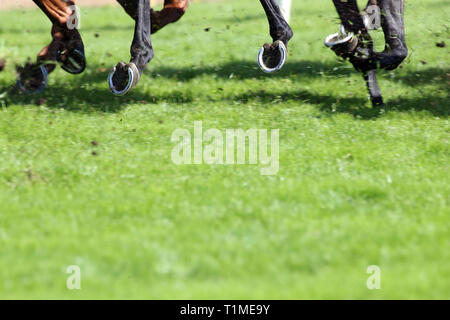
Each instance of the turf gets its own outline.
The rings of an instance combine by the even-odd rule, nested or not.
[[[0,298],[65,298],[145,298],[175,299],[184,298],[347,299],[450,298],[449,173],[449,49],[436,46],[436,42],[448,42],[449,4],[439,0],[407,1],[406,20],[410,56],[401,68],[391,73],[381,73],[378,78],[387,103],[382,109],[371,108],[361,76],[322,45],[324,37],[339,28],[331,1],[305,0],[294,4],[292,26],[296,34],[290,44],[288,63],[281,72],[269,76],[260,72],[255,62],[258,48],[269,39],[267,22],[258,2],[233,0],[219,3],[193,3],[184,18],[153,36],[156,57],[133,92],[123,98],[110,95],[106,82],[107,70],[120,60],[128,60],[133,24],[120,8],[83,9],[81,31],[84,38],[89,66],[82,76],[70,76],[60,69],[51,75],[48,91],[38,96],[10,95],[1,99],[0,122]],[[276,176],[262,176],[255,165],[175,165],[171,159],[171,134],[177,127],[192,130],[195,120],[202,120],[204,128],[280,129],[280,170]],[[23,63],[49,41],[50,23],[38,10],[0,12],[0,56],[8,61],[0,76],[0,95],[15,79],[14,65]],[[66,289],[66,267],[77,264],[81,269],[81,290]],[[381,269],[381,290],[367,290],[367,266],[378,265]]]

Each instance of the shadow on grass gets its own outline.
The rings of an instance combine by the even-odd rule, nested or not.
[[[281,71],[269,75],[262,72],[257,65],[256,61],[234,61],[219,65],[204,66],[174,67],[163,66],[146,73],[149,76],[161,76],[170,79],[175,79],[179,81],[188,81],[206,75],[213,75],[219,78],[226,79],[233,77],[233,79],[261,79],[269,77],[274,78],[285,78],[290,77],[299,78],[322,77],[328,76],[333,77],[343,77],[355,73],[351,66],[345,63],[340,63],[339,61],[327,62],[310,61],[306,60],[289,62],[285,65]]]
[[[264,17],[264,13],[262,8],[261,7],[261,11],[256,14],[250,14],[236,15],[234,12],[232,16],[223,16],[218,18],[217,21],[219,21],[225,23],[232,24],[247,23],[250,21],[254,21],[256,20],[263,21]]]
[[[164,93],[144,93],[139,90],[139,84],[133,92],[123,97],[115,97],[109,92],[106,82],[107,72],[104,66],[92,65],[87,72],[80,76],[73,86],[67,86],[66,80],[62,85],[51,85],[45,93],[40,95],[25,95],[16,93],[8,96],[8,104],[45,104],[48,108],[64,109],[75,112],[118,112],[131,104],[156,104],[164,102],[171,104],[184,104],[194,102],[196,97],[188,90],[170,90]],[[346,113],[361,119],[373,119],[387,112],[427,111],[434,116],[443,117],[448,117],[450,101],[447,93],[445,97],[433,95],[434,92],[427,91],[419,97],[403,97],[395,100],[387,99],[386,105],[382,108],[371,108],[367,99],[356,97],[339,97],[332,95],[317,94],[306,90],[299,90],[289,92],[281,87],[268,90],[248,90],[245,94],[229,95],[225,92],[217,98],[221,101],[238,101],[245,103],[252,101],[257,101],[269,106],[275,103],[290,101],[296,101],[316,105],[324,115],[332,115],[338,113]],[[198,66],[175,68],[164,66],[145,72],[145,76],[156,80],[160,77],[186,82],[198,77],[214,75],[219,78],[228,79],[233,74],[233,80],[248,79],[263,79],[267,77],[272,77],[278,79],[289,78],[300,79],[320,77],[346,78],[351,75],[358,74],[348,65],[335,61],[323,63],[315,61],[301,61],[288,63],[282,71],[275,74],[267,75],[261,72],[254,62],[248,61],[234,61],[222,65]],[[432,68],[419,71],[415,70],[399,72],[393,81],[399,81],[409,86],[421,88],[425,85],[435,85],[438,91],[448,92],[449,70]],[[104,88],[84,86],[78,86],[82,83],[104,83]]]
[[[412,98],[404,98],[388,101],[381,107],[371,107],[369,100],[357,97],[338,97],[331,95],[327,95],[315,94],[305,90],[297,90],[294,92],[272,91],[268,92],[263,90],[258,91],[249,91],[243,94],[226,97],[230,101],[239,101],[242,103],[257,102],[270,107],[271,104],[293,101],[305,104],[311,104],[317,106],[323,115],[331,116],[335,114],[344,113],[349,114],[358,119],[368,120],[377,118],[387,113],[392,112],[424,111],[428,112],[434,116],[445,118],[449,116],[449,109],[450,101],[449,97],[441,98],[430,95]]]
[[[412,87],[416,87],[426,85],[434,85],[448,92],[450,85],[449,86],[450,78],[450,68],[443,69],[437,68],[426,68],[428,69],[414,71],[414,70],[409,71],[406,73],[402,73],[395,77],[395,81],[399,80],[405,84]]]
[[[123,109],[130,105],[137,104],[157,104],[163,102],[173,104],[181,104],[193,102],[193,96],[185,93],[186,92],[174,90],[163,94],[145,94],[136,89],[130,94],[120,97],[115,96],[109,91],[105,80],[105,88],[99,88],[72,87],[62,86],[53,86],[44,93],[36,95],[26,95],[19,92],[16,89],[11,91],[3,105],[7,107],[10,105],[34,105],[38,106],[43,105],[51,109],[62,109],[73,112],[92,113],[104,112],[111,113],[119,112]],[[2,105],[0,100],[0,106]]]

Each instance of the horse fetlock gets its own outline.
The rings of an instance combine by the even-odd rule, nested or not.
[[[399,48],[391,50],[385,50],[384,52],[378,53],[377,52],[376,56],[378,63],[380,69],[384,69],[390,71],[395,69],[407,58],[408,54],[408,49],[405,47],[401,48]]]
[[[285,24],[281,29],[276,31],[276,32],[271,34],[272,37],[275,43],[277,41],[281,41],[283,42],[285,46],[287,46],[289,41],[291,40],[294,35],[293,31],[292,30],[288,24]]]

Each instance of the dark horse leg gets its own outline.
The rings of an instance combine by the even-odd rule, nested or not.
[[[329,47],[334,50],[337,55],[343,57],[344,59],[348,58],[355,68],[362,73],[367,85],[371,100],[374,106],[382,105],[383,101],[376,77],[376,71],[377,66],[373,46],[373,42],[369,34],[359,10],[356,0],[333,0],[333,1],[342,23],[340,33],[331,35],[325,40],[325,44]]]
[[[356,0],[344,2],[341,0],[334,0],[335,5],[341,18],[344,29],[351,31],[351,34],[358,36],[349,38],[345,30],[339,34],[333,35],[327,38],[326,43],[339,55],[350,60],[357,70],[362,71],[367,83],[372,100],[373,105],[383,104],[379,88],[376,80],[375,71],[378,68],[388,70],[392,70],[398,67],[407,56],[408,51],[405,39],[404,22],[404,0],[369,0],[365,14],[367,22],[372,22],[368,15],[367,9],[370,5],[379,8],[381,24],[385,37],[386,46],[384,51],[380,53],[375,51],[366,27],[361,27],[362,19],[359,12]],[[333,43],[330,39],[339,40]]]
[[[287,46],[289,41],[293,36],[292,30],[284,18],[278,6],[274,0],[260,0],[261,3],[265,11],[270,27],[270,34],[273,40],[273,44],[265,44],[258,54],[258,63],[262,70],[268,73],[276,71],[282,68],[287,58]]]
[[[375,52],[375,59],[380,69],[393,70],[399,66],[408,55],[408,51],[405,39],[404,20],[404,4],[405,0],[369,0],[368,4],[364,12],[364,15],[368,24],[373,24],[372,21],[377,21],[375,28],[382,26],[385,38],[385,49],[382,53]],[[378,12],[380,17],[371,17],[370,14],[374,14]],[[370,12],[367,11],[370,6],[377,9]]]
[[[39,54],[35,63],[28,63],[23,67],[18,67],[18,86],[23,92],[32,93],[42,92],[46,88],[48,74],[52,72],[58,63],[66,71],[72,74],[78,74],[84,71],[86,64],[82,39],[77,29],[78,25],[76,8],[74,2],[62,0],[33,0],[48,17],[53,24],[51,29],[52,41],[49,45],[43,48]]]
[[[134,12],[135,26],[134,36],[130,50],[131,55],[131,59],[129,63],[119,62],[111,71],[108,77],[109,86],[112,92],[117,95],[123,95],[130,91],[138,82],[144,70],[148,64],[153,58],[154,54],[151,42],[151,31],[150,4],[150,0],[120,0],[119,2],[128,13]]]
[[[385,37],[386,46],[384,51],[380,53],[375,53],[379,68],[390,70],[396,69],[408,55],[408,51],[405,38],[404,21],[404,6],[405,0],[378,0],[381,11],[381,24]]]
[[[151,32],[153,34],[160,30],[164,27],[169,24],[177,21],[183,16],[186,11],[188,4],[189,0],[165,0],[163,9],[160,11],[156,11],[150,8]],[[128,0],[117,0],[122,6],[125,10],[129,16],[136,20],[137,12],[137,8],[133,3]]]

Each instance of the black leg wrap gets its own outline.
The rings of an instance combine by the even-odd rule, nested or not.
[[[135,15],[135,28],[133,41],[130,49],[131,57],[130,63],[119,62],[111,71],[108,77],[108,82],[111,92],[116,95],[124,95],[135,87],[148,63],[153,59],[153,50],[151,42],[151,28],[150,7],[150,0],[138,0],[134,1],[130,0],[121,0],[119,2],[131,16]]]
[[[270,27],[270,34],[273,40],[273,44],[265,44],[260,50],[258,54],[258,64],[264,72],[269,73],[280,70],[285,64],[287,57],[287,46],[289,41],[293,36],[292,30],[284,18],[278,6],[274,0],[260,0],[261,3],[265,11]]]

